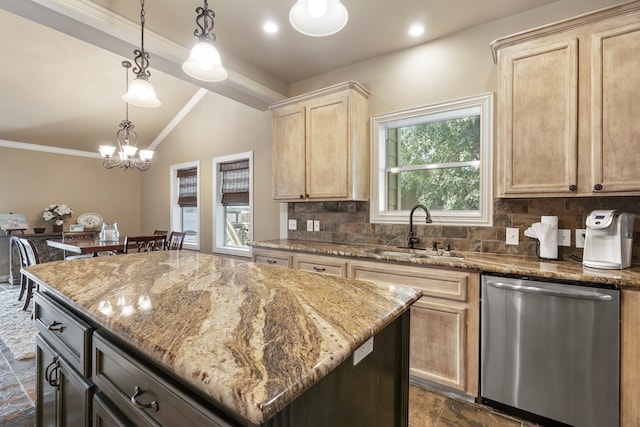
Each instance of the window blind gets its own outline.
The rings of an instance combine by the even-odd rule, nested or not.
[[[221,163],[219,165],[219,170],[222,175],[222,183],[221,187],[222,199],[221,203],[225,206],[245,206],[249,205],[249,159]]]
[[[197,207],[197,168],[195,168],[181,169],[177,171],[177,176],[179,180],[179,188],[178,205],[182,207]]]

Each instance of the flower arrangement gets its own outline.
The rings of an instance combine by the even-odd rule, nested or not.
[[[69,218],[73,213],[70,207],[64,204],[58,205],[52,204],[45,208],[43,213],[43,217],[45,221],[55,221],[55,225],[62,225],[65,218]]]

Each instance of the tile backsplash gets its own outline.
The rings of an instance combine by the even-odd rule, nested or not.
[[[469,251],[534,256],[536,255],[536,240],[524,236],[524,230],[534,223],[540,221],[540,217],[544,215],[559,216],[559,229],[571,229],[571,247],[559,247],[560,257],[564,259],[571,255],[582,256],[582,248],[575,248],[575,229],[585,229],[586,218],[591,211],[601,209],[615,209],[636,214],[632,255],[634,264],[640,263],[640,197],[622,197],[555,198],[541,199],[494,199],[494,219],[492,227],[440,226],[436,224],[426,224],[414,223],[414,231],[422,242],[416,246],[430,248],[433,241],[439,242],[443,246],[448,243],[453,251]],[[373,224],[369,222],[369,202],[297,202],[288,204],[288,218],[297,220],[297,230],[288,230],[288,237],[294,239],[341,243],[373,244],[395,246],[404,246],[409,227],[405,224]],[[519,246],[505,245],[506,227],[519,228]],[[306,231],[307,220],[320,220],[320,231]]]

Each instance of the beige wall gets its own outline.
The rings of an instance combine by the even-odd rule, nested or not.
[[[250,151],[254,151],[254,240],[264,240],[278,237],[279,205],[271,200],[272,173],[271,158],[271,111],[259,111],[213,93],[209,92],[157,148],[152,168],[142,176],[142,227],[144,232],[150,232],[157,228],[170,229],[170,203],[169,196],[170,166],[193,161],[200,161],[200,176],[201,252],[211,252],[213,235],[212,216],[213,191],[212,186],[212,158]]]
[[[131,234],[138,233],[140,229],[140,173],[135,171],[109,170],[103,169],[101,159],[0,147],[0,213],[25,213],[30,228],[44,226],[51,232],[53,224],[43,221],[42,211],[50,204],[68,204],[74,212],[73,216],[65,222],[64,229],[68,230],[69,224],[75,223],[77,216],[86,212],[100,213],[107,222],[116,221],[121,234]]]
[[[365,61],[292,84],[289,89],[290,97],[348,80],[356,80],[372,92],[369,101],[369,113],[374,115],[490,92],[496,92],[498,83],[497,67],[493,62],[490,45],[494,39],[623,2],[619,0],[563,0],[538,9],[481,26],[413,48]]]

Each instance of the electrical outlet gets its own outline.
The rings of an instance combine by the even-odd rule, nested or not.
[[[320,231],[320,221],[318,220],[314,220],[313,223],[313,231]]]
[[[297,228],[297,221],[294,219],[289,219],[288,222],[288,229],[291,230],[296,230]]]
[[[519,229],[517,228],[506,228],[506,245],[518,245],[519,243]]]
[[[559,229],[557,232],[557,238],[558,246],[571,246],[571,230],[569,229]]]
[[[307,220],[307,231],[313,231],[313,220]]]
[[[576,248],[584,248],[585,243],[585,239],[586,229],[576,229],[575,232],[575,244]]]

